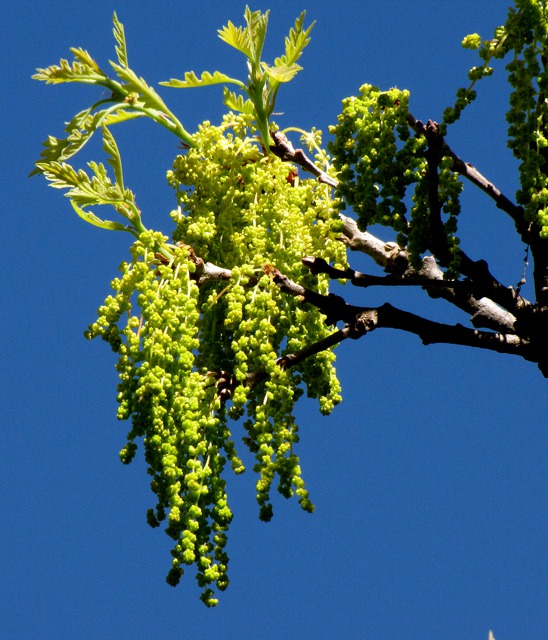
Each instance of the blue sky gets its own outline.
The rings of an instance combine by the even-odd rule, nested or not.
[[[104,344],[85,341],[82,334],[106,294],[119,262],[126,257],[128,237],[91,228],[75,216],[67,200],[39,178],[26,178],[47,134],[61,135],[64,121],[99,97],[96,90],[73,86],[49,87],[30,80],[35,68],[55,63],[75,45],[88,49],[103,66],[114,55],[110,24],[114,9],[126,27],[130,64],[151,83],[205,69],[243,75],[242,60],[217,39],[215,31],[229,20],[239,24],[246,2],[75,2],[14,3],[6,10],[0,47],[3,70],[1,168],[4,213],[1,342],[3,400],[0,411],[2,488],[0,636],[8,640],[153,638],[206,640],[220,638],[335,638],[481,640],[493,629],[497,640],[547,638],[546,383],[534,366],[514,358],[449,346],[423,347],[415,337],[381,330],[337,350],[344,401],[329,418],[320,416],[314,404],[304,401],[298,410],[303,472],[317,511],[304,514],[293,501],[276,500],[274,518],[268,526],[258,521],[251,473],[229,480],[234,518],[230,533],[231,585],[215,611],[204,608],[190,573],[175,590],[163,581],[170,562],[168,537],[146,525],[145,514],[153,499],[141,458],[125,468],[117,458],[127,428],[116,421],[114,358]],[[439,118],[475,61],[474,54],[460,49],[461,37],[475,31],[487,36],[505,19],[506,3],[499,0],[426,1],[378,0],[335,3],[284,1],[252,4],[252,9],[272,9],[266,58],[278,55],[287,29],[304,8],[316,23],[312,42],[302,59],[304,70],[279,96],[280,124],[323,129],[335,122],[342,100],[364,83],[410,88],[413,115],[423,120]],[[516,188],[516,166],[505,145],[504,102],[507,91],[501,74],[480,84],[480,98],[450,135],[451,146],[511,197]],[[173,139],[149,123],[132,123],[120,134],[127,184],[136,192],[148,226],[170,231],[167,213],[175,203],[163,179],[177,149]],[[524,252],[513,236],[512,223],[486,198],[467,189],[461,223],[464,249],[474,258],[487,257],[494,274],[509,285],[520,281]],[[218,120],[222,111],[219,89],[185,92],[163,88],[162,94],[190,131],[203,119]],[[467,318],[415,293],[348,290],[351,301],[372,305],[387,301],[437,319],[465,323]],[[354,267],[374,273],[374,266],[365,257],[350,256]]]

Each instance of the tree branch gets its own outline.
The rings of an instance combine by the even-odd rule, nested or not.
[[[456,156],[445,142],[437,123],[430,120],[424,125],[409,115],[410,119],[426,138],[428,145],[425,155],[428,165],[429,182],[430,244],[428,248],[443,266],[447,266],[453,259],[448,245],[447,238],[441,216],[441,203],[439,199],[439,183],[438,168],[443,155],[449,155]],[[514,290],[501,284],[490,272],[487,263],[483,260],[473,261],[460,247],[457,252],[460,272],[479,285],[484,295],[514,314],[521,308],[522,302]]]
[[[185,246],[188,251],[188,255],[190,259],[196,266],[195,272],[191,274],[191,278],[196,282],[198,286],[203,286],[208,282],[214,280],[222,280],[226,281],[230,280],[232,274],[231,270],[221,267],[210,262],[206,262],[196,254],[192,246],[180,243],[180,246]],[[169,264],[167,257],[159,252],[155,254],[156,259],[163,264]]]
[[[274,282],[286,293],[300,297],[303,301],[315,305],[326,317],[327,324],[342,321],[346,323],[350,332],[348,337],[357,338],[373,330],[380,328],[391,328],[413,333],[419,336],[424,344],[444,343],[474,347],[520,356],[529,361],[538,362],[538,352],[530,342],[516,335],[497,332],[490,332],[467,328],[459,324],[449,325],[432,321],[412,313],[398,309],[387,303],[379,307],[369,308],[347,304],[342,297],[331,294],[326,296],[302,287],[278,271],[273,269]]]
[[[269,274],[281,291],[298,298],[304,303],[313,304],[326,318],[326,324],[333,325],[340,321],[346,323],[343,328],[295,353],[286,354],[278,359],[278,365],[285,367],[294,367],[307,358],[332,347],[348,338],[357,339],[369,332],[381,328],[393,328],[418,335],[425,345],[439,343],[462,345],[520,356],[529,361],[539,363],[543,356],[535,341],[529,340],[515,334],[513,326],[515,318],[510,322],[506,316],[513,317],[486,299],[477,300],[452,285],[467,285],[471,283],[451,283],[443,280],[443,274],[432,258],[426,257],[423,262],[426,267],[412,276],[412,284],[419,284],[416,278],[424,278],[425,282],[419,283],[434,297],[443,297],[458,305],[460,295],[474,301],[477,317],[472,316],[472,323],[478,323],[480,317],[485,326],[492,312],[490,324],[498,326],[509,324],[508,330],[492,332],[466,328],[460,324],[450,325],[436,322],[397,308],[387,303],[371,308],[348,304],[343,297],[333,294],[324,295],[298,284],[270,265],[264,267],[264,271]],[[387,245],[370,234],[358,230],[355,221],[343,217],[350,238],[349,242],[361,247],[371,242],[368,248],[389,269],[392,259],[400,269],[403,251],[394,242]],[[190,253],[197,267],[194,276],[199,286],[213,279],[230,280],[231,271],[202,260],[191,249]],[[340,270],[332,268],[324,261],[308,257],[302,261],[312,272],[325,273],[335,278],[358,273],[351,270]],[[209,372],[216,379],[219,396],[225,401],[231,396],[235,383],[231,372]],[[260,369],[249,374],[247,384],[254,386],[267,374]],[[376,281],[386,279],[358,274],[366,278],[372,278]],[[428,289],[428,284],[433,285],[437,290]],[[390,277],[395,285],[396,277]],[[406,281],[399,276],[400,283]],[[433,284],[439,279],[439,284]]]
[[[485,296],[506,309],[517,317],[515,327],[518,333],[534,340],[537,353],[535,360],[544,376],[548,375],[548,241],[540,237],[540,226],[526,219],[523,207],[516,205],[491,182],[469,163],[463,161],[447,144],[437,129],[443,143],[443,152],[453,159],[453,168],[493,199],[498,207],[510,216],[521,239],[530,248],[534,264],[533,269],[533,276],[536,299],[535,306],[525,300],[511,287],[505,287],[495,279],[489,271],[488,264],[484,260],[473,261],[463,253],[459,256],[461,272],[479,285]],[[416,132],[424,135],[431,140],[438,126],[430,121],[425,125],[408,113],[407,122]]]
[[[316,166],[312,160],[308,158],[302,149],[295,149],[291,143],[285,135],[278,131],[270,134],[275,143],[274,145],[270,146],[270,150],[278,157],[282,160],[295,163],[306,171],[311,173],[316,176],[319,182],[326,184],[334,188],[338,186],[338,181]]]
[[[526,244],[530,243],[529,222],[525,221],[523,208],[515,204],[506,196],[490,181],[485,177],[474,167],[471,164],[463,161],[449,146],[441,135],[444,153],[452,158],[454,170],[462,175],[479,188],[495,201],[497,207],[501,209],[511,217],[514,222],[516,229],[522,240]],[[426,126],[419,120],[409,113],[407,117],[407,121],[410,127],[417,133],[426,136],[428,129],[428,122]]]
[[[334,268],[323,259],[310,256],[302,259],[303,264],[314,274],[326,274],[332,279],[341,279],[349,281],[352,285],[363,288],[374,286],[419,286],[431,292],[449,288],[464,293],[473,293],[476,287],[470,280],[452,281],[441,278],[428,277],[427,273],[431,273],[432,269],[417,272],[411,269],[402,276],[393,275],[379,276],[367,274],[348,268],[343,270]],[[435,265],[434,259],[429,256],[424,259],[427,265],[430,261]],[[434,267],[442,275],[441,269]]]
[[[472,292],[455,282],[444,280],[443,272],[438,266],[434,258],[430,256],[423,258],[421,270],[417,272],[410,265],[408,253],[394,242],[386,243],[370,233],[360,231],[355,220],[342,215],[344,235],[340,238],[350,250],[363,252],[372,258],[389,273],[398,277],[403,281],[409,278],[424,288],[431,297],[444,299],[471,315],[472,326],[488,328],[506,333],[515,333],[516,316],[502,308],[482,293],[480,287],[474,282]],[[434,282],[444,283],[435,287]],[[524,307],[531,304],[524,300]]]
[[[504,286],[491,274],[485,260],[473,261],[460,249],[459,254],[461,272],[478,285],[480,303],[472,295],[464,299],[454,294],[457,287],[445,288],[445,295],[437,295],[441,287],[431,287],[429,292],[432,297],[443,297],[472,315],[474,326],[488,326],[489,328],[510,331],[517,312],[530,304],[512,289]],[[450,148],[440,134],[436,123],[430,121],[425,125],[408,113],[408,123],[416,132],[427,136],[431,150],[430,164],[431,171],[437,168],[441,151],[451,156],[465,176],[496,200],[497,206],[511,215],[517,224],[523,221],[523,209],[515,205],[470,165],[463,162]],[[338,181],[327,174],[316,166],[301,149],[295,150],[285,135],[280,132],[275,132],[271,135],[275,143],[271,148],[272,152],[283,160],[293,162],[317,176],[319,181],[334,187],[338,186]],[[373,248],[374,259],[394,275],[410,270],[408,254],[394,243],[383,243],[367,232],[363,232],[368,246]],[[440,245],[442,223],[436,182],[431,191],[431,206],[433,211],[437,211],[433,228],[435,241],[434,254],[443,262],[449,259],[447,247]],[[443,281],[443,273],[438,269],[440,277],[428,277],[425,281]],[[432,266],[428,265],[427,273],[432,273]],[[500,313],[500,307],[511,313]],[[356,248],[347,243],[350,249]]]
[[[386,303],[376,309],[377,316],[375,328],[391,328],[403,330],[418,335],[425,345],[441,343],[460,345],[486,349],[502,353],[518,355],[529,361],[538,362],[538,354],[530,342],[516,335],[497,332],[489,332],[466,328],[460,324],[449,325],[432,321],[417,315],[396,308]]]
[[[325,338],[307,346],[298,352],[286,354],[282,356],[277,360],[277,364],[283,368],[288,368],[296,366],[302,362],[307,358],[316,355],[322,351],[332,348],[344,340],[353,336],[350,326],[346,326],[341,329],[335,331]],[[248,374],[246,383],[248,387],[252,388],[267,376],[265,368],[262,368]]]

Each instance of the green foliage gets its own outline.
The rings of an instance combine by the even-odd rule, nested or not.
[[[190,71],[185,73],[185,79],[183,80],[172,79],[167,83],[162,83],[168,86],[179,88],[192,88],[222,84],[231,83],[239,85],[243,89],[245,89],[245,84],[238,80],[230,77],[217,71],[212,74],[206,71],[204,71],[199,79],[194,72]]]
[[[114,171],[115,181],[111,180],[104,165],[100,163],[91,162],[87,164],[92,171],[92,178],[82,169],[77,171],[69,164],[55,160],[36,163],[37,168],[50,182],[52,187],[63,189],[67,189],[66,196],[71,199],[71,203],[75,211],[81,218],[94,225],[109,230],[121,230],[130,232],[137,236],[144,230],[141,221],[139,212],[132,191],[124,187],[122,164],[118,148],[114,138],[107,127],[103,124],[103,149],[108,157],[108,161]],[[110,205],[122,216],[131,223],[127,226],[118,222],[107,220],[102,220],[93,213],[82,208],[91,205]]]
[[[460,253],[457,226],[462,186],[453,155],[442,137],[476,96],[474,84],[493,72],[492,61],[506,57],[512,91],[508,115],[510,146],[520,163],[521,188],[517,196],[531,222],[538,223],[548,238],[546,58],[548,1],[518,0],[504,27],[499,27],[490,41],[474,33],[463,40],[464,47],[478,52],[482,64],[470,69],[470,87],[459,89],[441,124],[418,122],[409,112],[409,92],[395,88],[385,91],[365,83],[356,97],[345,98],[329,150],[334,156],[333,167],[316,128],[307,133],[292,127],[315,155],[315,168],[299,149],[300,162],[323,181],[299,178],[295,167],[278,156],[297,158],[273,145],[271,120],[279,88],[302,69],[298,64],[313,25],[305,29],[302,12],[285,40],[284,53],[270,65],[261,60],[269,14],[245,8],[245,27],[227,23],[218,36],[246,57],[248,74],[245,82],[219,72],[187,73],[162,84],[176,88],[192,88],[221,84],[228,112],[217,126],[206,121],[191,135],[154,89],[130,67],[123,26],[114,14],[115,61],[109,62],[116,77],[108,77],[86,50],[73,48],[74,60],[39,70],[35,78],[48,83],[77,82],[106,88],[109,96],[76,114],[66,126],[64,138],[48,137],[34,173],[44,174],[54,188],[64,189],[77,215],[102,229],[127,231],[135,238],[129,254],[86,336],[106,340],[118,357],[118,418],[132,423],[120,456],[123,463],[130,463],[142,443],[156,503],[146,516],[151,527],[166,521],[166,533],[174,540],[172,566],[166,581],[177,585],[187,566],[194,566],[205,605],[215,606],[214,590],[228,587],[227,533],[232,517],[227,494],[226,466],[242,474],[245,456],[252,455],[260,519],[272,518],[271,490],[274,485],[283,497],[296,496],[304,511],[313,511],[296,450],[299,437],[294,417],[294,404],[303,393],[318,400],[320,412],[327,415],[341,399],[332,350],[312,350],[333,332],[318,309],[282,292],[276,281],[280,273],[311,291],[328,294],[328,276],[303,267],[303,258],[310,255],[339,270],[346,268],[344,245],[337,240],[340,225],[337,208],[352,207],[362,229],[377,224],[391,227],[417,270],[427,250],[436,255],[448,278],[458,278]],[[184,148],[166,176],[175,198],[172,238],[146,228],[134,193],[126,187],[121,156],[111,129],[115,124],[145,116],[174,133]],[[89,162],[84,170],[68,163],[99,130],[108,164]],[[123,222],[99,218],[89,207],[112,206]],[[238,452],[233,432],[237,432],[249,452]],[[338,198],[334,200],[327,182],[338,184]]]
[[[118,62],[109,61],[118,78],[110,78],[100,67],[87,51],[79,48],[70,48],[75,58],[72,64],[63,58],[58,65],[38,69],[33,78],[51,84],[74,82],[99,86],[107,90],[110,96],[95,103],[90,107],[77,114],[67,125],[65,131],[70,135],[61,139],[51,136],[46,141],[41,156],[44,167],[38,164],[32,174],[43,172],[46,165],[67,160],[80,151],[98,129],[139,117],[148,117],[178,136],[185,144],[192,145],[192,138],[155,90],[129,68],[126,43],[123,26],[114,13],[114,36],[117,44],[115,49]]]
[[[169,85],[188,87],[235,83],[249,98],[225,91],[225,100],[241,113],[228,113],[218,127],[205,121],[192,137],[153,89],[129,67],[123,26],[114,15],[117,62],[110,62],[117,79],[109,79],[86,51],[74,49],[76,60],[40,70],[36,78],[48,82],[85,82],[109,88],[111,96],[76,115],[66,127],[66,139],[49,138],[36,169],[56,188],[64,189],[76,213],[87,222],[105,229],[129,231],[135,237],[130,259],[121,263],[121,275],[112,281],[113,294],[108,296],[85,335],[89,338],[102,337],[118,356],[118,419],[132,422],[120,459],[131,463],[141,441],[157,503],[146,515],[151,527],[167,521],[166,532],[174,540],[172,566],[166,581],[177,585],[186,567],[194,565],[203,600],[209,607],[217,604],[213,589],[224,590],[228,585],[227,531],[232,517],[226,489],[225,467],[229,464],[236,474],[245,471],[230,430],[236,429],[254,458],[260,519],[272,518],[271,490],[273,483],[284,498],[295,495],[304,511],[314,510],[303,481],[297,451],[298,431],[293,414],[295,401],[304,393],[318,399],[321,413],[329,413],[340,398],[332,351],[323,351],[289,368],[283,358],[327,337],[332,332],[316,307],[304,308],[299,298],[283,295],[273,279],[278,271],[321,293],[328,293],[328,277],[311,274],[301,263],[310,254],[345,267],[345,247],[335,239],[340,225],[328,185],[298,178],[293,166],[264,151],[269,139],[269,120],[280,83],[290,80],[299,69],[296,61],[309,39],[300,16],[286,41],[285,52],[271,67],[260,60],[269,15],[246,10],[246,28],[236,28],[231,23],[220,32],[221,38],[247,55],[250,72],[247,85],[220,73],[185,74],[185,81],[171,81]],[[133,192],[125,186],[121,156],[110,126],[131,117],[145,116],[168,128],[184,142],[187,150],[176,158],[167,177],[176,197],[172,243],[160,232],[146,230]],[[87,171],[67,163],[99,129],[109,165],[89,161]],[[88,207],[111,205],[127,224],[98,218]],[[321,132],[307,134],[327,171],[330,159],[320,148]]]
[[[274,111],[277,95],[281,84],[288,82],[302,69],[297,63],[310,39],[309,35],[314,24],[304,30],[305,11],[300,14],[285,41],[285,51],[283,55],[275,59],[272,66],[261,60],[268,24],[269,12],[251,11],[247,6],[244,15],[246,27],[236,27],[231,21],[218,32],[220,39],[247,57],[248,78],[246,83],[216,71],[212,74],[205,71],[199,79],[193,72],[186,72],[184,80],[172,79],[161,84],[177,88],[185,88],[227,83],[236,85],[246,94],[247,98],[230,91],[225,86],[224,101],[229,109],[253,115],[255,119],[255,125],[261,136],[265,150],[268,150],[271,144],[269,121]]]

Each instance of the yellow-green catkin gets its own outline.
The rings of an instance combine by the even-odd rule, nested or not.
[[[270,488],[274,481],[283,497],[296,496],[304,510],[313,511],[295,448],[299,435],[293,415],[294,403],[304,393],[318,399],[322,413],[328,413],[340,400],[340,387],[333,367],[334,355],[329,350],[304,361],[300,367],[282,368],[278,359],[326,337],[332,330],[317,309],[281,291],[274,281],[275,270],[322,293],[328,293],[328,279],[323,275],[312,275],[302,264],[302,258],[312,254],[340,267],[345,265],[344,245],[336,240],[340,225],[329,188],[313,179],[295,179],[293,166],[263,152],[246,117],[228,114],[220,127],[204,123],[195,137],[196,146],[177,157],[167,179],[177,194],[179,206],[172,214],[176,227],[171,245],[161,233],[143,232],[132,248],[132,260],[121,265],[121,276],[112,282],[114,294],[108,297],[86,335],[106,339],[118,355],[118,418],[132,421],[127,442],[120,453],[123,463],[130,463],[142,439],[156,504],[146,515],[151,527],[167,521],[166,532],[174,541],[172,566],[166,580],[175,586],[188,565],[194,565],[203,600],[209,607],[217,604],[213,588],[224,590],[228,585],[227,531],[233,515],[228,503],[224,471],[227,461],[237,474],[245,470],[228,427],[230,418],[243,419],[243,440],[254,456],[260,517],[267,521],[271,516]],[[198,265],[205,261],[230,270],[230,279],[199,280]]]

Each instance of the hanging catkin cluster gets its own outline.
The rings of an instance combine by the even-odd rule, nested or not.
[[[548,182],[546,178],[548,162],[548,105],[546,99],[548,88],[548,3],[544,0],[520,0],[510,11],[504,30],[499,29],[499,37],[504,39],[503,51],[511,58],[506,67],[512,91],[510,98],[510,109],[507,113],[509,144],[519,162],[521,188],[517,193],[518,202],[524,206],[526,216],[541,226],[541,237],[548,238]]]
[[[394,88],[384,92],[370,84],[361,86],[359,96],[343,99],[343,111],[338,117],[338,124],[329,129],[336,136],[331,148],[334,155],[334,164],[339,172],[340,183],[339,192],[343,200],[358,216],[358,223],[364,230],[368,225],[379,224],[390,227],[398,232],[397,240],[400,245],[408,248],[413,265],[420,268],[422,254],[430,248],[430,197],[431,179],[427,160],[428,144],[425,136],[414,132],[408,122],[409,91]],[[460,195],[462,184],[453,170],[451,157],[443,154],[443,148],[436,169],[437,202],[443,215],[443,228],[449,250],[454,256],[458,250],[457,217],[460,211]],[[457,265],[454,257],[448,268],[447,275],[454,275]]]
[[[283,496],[296,495],[303,509],[314,510],[304,485],[295,446],[298,436],[292,408],[303,391],[319,400],[321,412],[328,413],[340,399],[332,351],[323,351],[294,368],[280,367],[279,359],[329,335],[324,317],[313,307],[304,308],[299,300],[280,291],[273,279],[274,269],[325,294],[329,286],[324,276],[312,275],[302,266],[302,258],[311,254],[343,267],[345,247],[334,238],[339,224],[328,187],[313,180],[299,180],[292,166],[262,152],[245,117],[228,114],[219,128],[204,122],[195,137],[196,146],[177,157],[168,177],[181,205],[171,214],[176,224],[173,240],[177,243],[169,259],[157,254],[157,247],[165,245],[166,238],[157,233],[143,232],[132,248],[133,261],[121,265],[122,277],[112,281],[114,295],[108,297],[87,337],[103,336],[119,356],[119,418],[133,422],[120,458],[126,463],[130,462],[142,437],[157,504],[147,515],[152,527],[167,519],[167,532],[175,541],[169,583],[177,584],[185,566],[195,564],[205,603],[216,604],[210,584],[222,590],[227,586],[226,532],[232,517],[227,498],[223,470],[228,461],[237,474],[245,470],[237,455],[227,420],[243,418],[243,440],[254,456],[260,517],[267,521],[272,515],[270,492],[273,481]],[[198,279],[195,274],[198,260],[230,270],[230,279]]]
[[[476,50],[483,64],[474,67],[469,71],[470,87],[457,90],[457,100],[454,106],[445,110],[443,122],[450,124],[459,118],[464,108],[477,97],[473,88],[477,81],[493,74],[492,64],[498,59],[506,59],[506,69],[511,90],[509,101],[510,107],[506,115],[508,126],[508,145],[519,162],[520,186],[516,194],[516,201],[523,206],[526,218],[540,227],[541,238],[548,238],[548,182],[546,178],[548,162],[548,104],[546,98],[548,90],[548,2],[544,0],[516,0],[515,6],[510,7],[505,25],[496,28],[492,37],[484,39],[477,33],[466,36],[461,43],[464,48]]]

